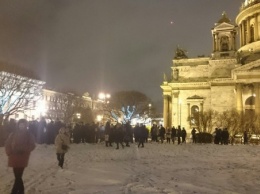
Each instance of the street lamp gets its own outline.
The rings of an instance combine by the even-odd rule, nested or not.
[[[97,121],[99,122],[103,119],[103,115],[97,115]]]
[[[108,99],[112,96],[110,94],[101,92],[100,94],[99,92],[98,98],[103,101],[107,103],[108,103],[110,102],[106,100]]]
[[[80,113],[76,113],[77,120],[78,119],[82,118],[81,117],[81,114]]]
[[[101,117],[99,118],[98,118],[100,122],[103,118],[104,120],[104,116],[106,105],[107,104],[109,104],[109,100],[108,99],[112,96],[108,93],[104,93],[102,92],[100,93],[99,93],[98,97],[101,101],[102,102],[102,106],[103,112],[102,110],[103,114],[101,119]]]

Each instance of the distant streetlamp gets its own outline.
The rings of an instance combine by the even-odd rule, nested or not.
[[[98,96],[99,100],[101,100],[102,104],[102,110],[103,108],[102,113],[103,111],[102,115],[103,114],[102,116],[99,115],[97,116],[97,120],[100,121],[104,119],[105,111],[106,108],[106,104],[109,104],[109,100],[111,96],[109,93],[106,93],[100,92]]]
[[[148,105],[149,109],[148,110],[148,115],[150,118],[151,113],[151,109],[152,105],[150,102]]]
[[[104,102],[107,103],[109,103],[108,99],[112,96],[108,93],[105,93],[101,92],[100,94],[99,92],[98,98]]]
[[[80,113],[76,113],[77,120],[78,119],[82,118],[81,117],[81,114]]]
[[[97,115],[97,118],[96,118],[99,123],[103,118],[103,115]]]

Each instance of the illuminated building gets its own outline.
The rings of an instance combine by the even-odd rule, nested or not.
[[[163,91],[163,107],[164,127],[178,126],[185,127],[189,133],[192,127],[196,127],[196,123],[192,120],[194,114],[211,109],[220,112],[231,109],[235,109],[246,114],[252,113],[260,115],[260,28],[259,24],[260,20],[260,0],[246,0],[242,5],[239,13],[236,18],[236,24],[232,24],[230,20],[224,12],[221,17],[217,22],[211,31],[212,33],[212,45],[213,47],[211,57],[187,58],[184,50],[177,48],[173,63],[171,76],[170,80],[165,76],[161,87]],[[236,45],[236,38],[240,38],[240,45]]]

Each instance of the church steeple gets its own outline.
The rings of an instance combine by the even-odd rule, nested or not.
[[[223,12],[221,17],[215,25],[216,26],[212,29],[213,47],[212,57],[213,59],[224,58],[228,58],[235,57],[236,47],[236,42],[237,26],[233,25],[225,12]]]

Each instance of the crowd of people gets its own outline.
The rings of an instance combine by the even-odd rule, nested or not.
[[[179,127],[166,128],[162,125],[153,124],[150,130],[143,124],[137,124],[133,126],[128,122],[124,124],[118,122],[116,123],[112,123],[108,121],[104,124],[96,123],[92,122],[91,124],[80,122],[74,125],[62,123],[60,120],[47,122],[43,117],[41,120],[28,122],[27,120],[22,119],[17,122],[11,119],[9,122],[5,122],[3,126],[6,135],[5,148],[8,159],[8,165],[13,168],[15,179],[11,194],[24,193],[24,189],[22,177],[25,167],[27,167],[30,153],[35,147],[35,143],[42,144],[54,144],[56,148],[57,161],[60,168],[63,168],[65,155],[69,149],[70,143],[95,143],[104,142],[105,147],[113,147],[114,144],[116,149],[128,147],[133,143],[136,142],[139,147],[144,148],[144,143],[148,142],[148,138],[151,138],[151,142],[165,143],[173,143],[174,145],[177,139],[177,144],[187,143],[186,142],[187,133],[184,127],[178,126]],[[227,128],[222,129],[216,128],[214,135],[214,144],[228,144],[231,139]],[[191,131],[192,142],[196,144],[197,132],[195,127]],[[248,142],[247,130],[244,133],[244,144]]]

